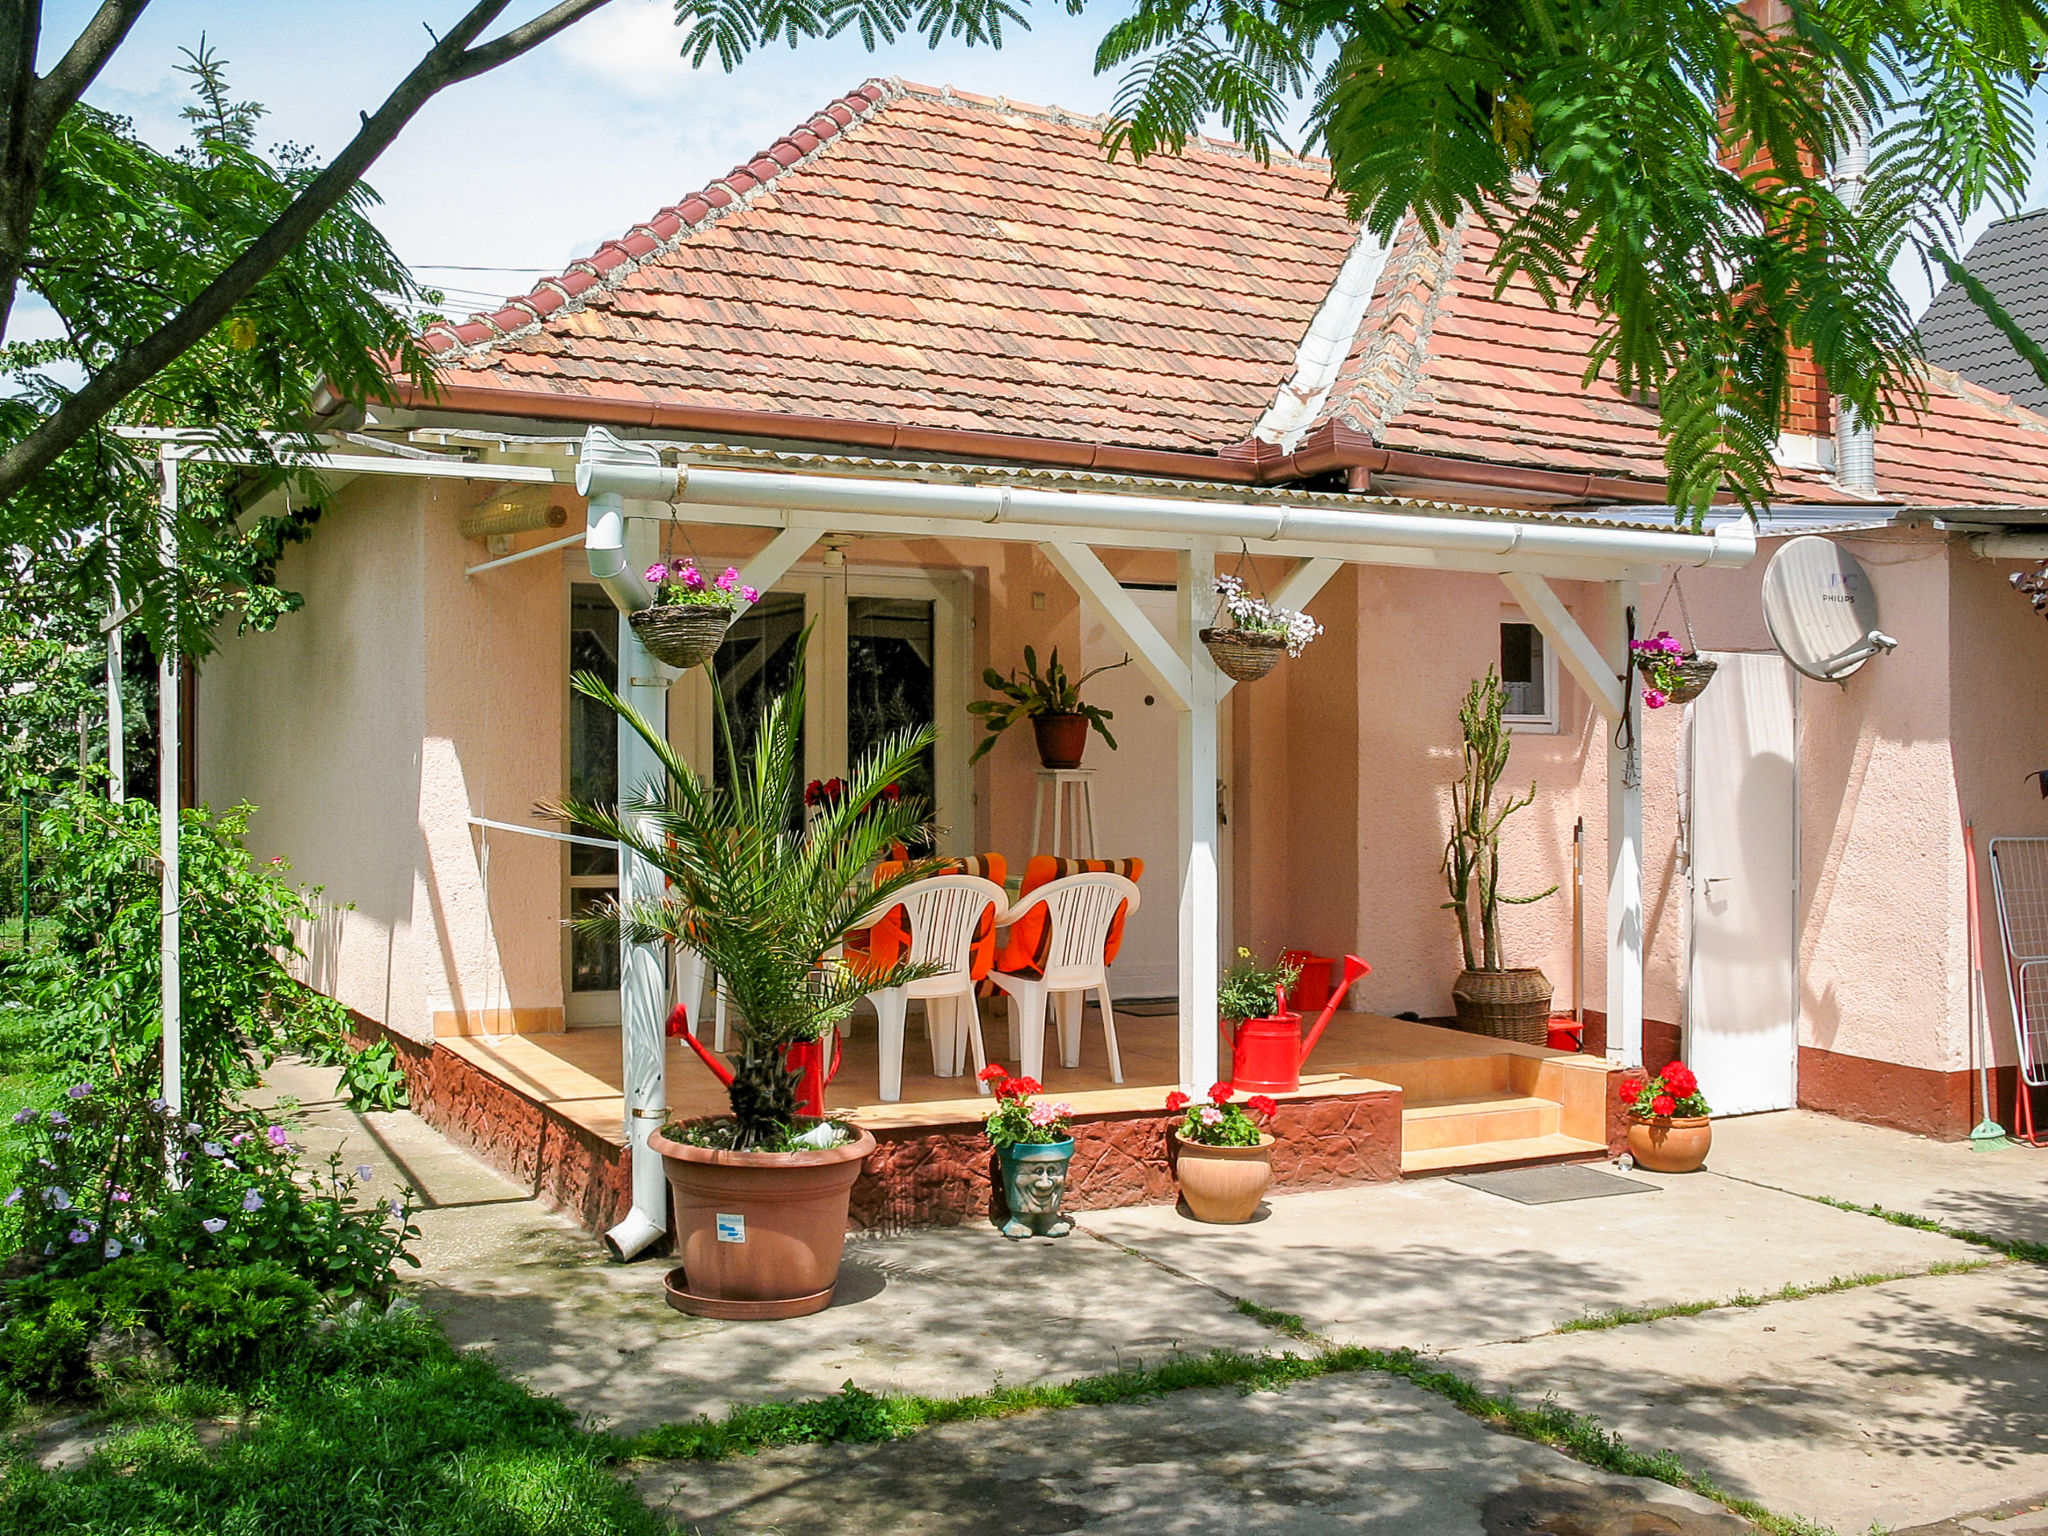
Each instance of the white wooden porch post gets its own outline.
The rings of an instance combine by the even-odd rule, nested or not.
[[[1640,694],[1631,677],[1622,690],[1620,719],[1602,721],[1607,733],[1607,863],[1606,1047],[1609,1060],[1628,1067],[1642,1066],[1644,937],[1642,870],[1641,713]],[[1607,583],[1608,603],[1603,650],[1610,668],[1616,675],[1627,675],[1629,624],[1640,600],[1640,585],[1632,579]]]
[[[157,768],[161,875],[160,920],[161,1096],[175,1109],[182,1108],[182,1032],[180,824],[181,819],[178,606],[176,599],[178,540],[176,524],[179,508],[179,459],[166,447],[160,455],[162,477],[159,552],[166,588],[166,618],[159,647]]]
[[[1177,647],[1187,659],[1191,684],[1186,709],[1178,714],[1179,831],[1182,854],[1179,917],[1179,1062],[1183,1089],[1199,1095],[1219,1078],[1217,1001],[1219,926],[1217,781],[1218,777],[1218,705],[1222,678],[1196,633],[1208,623],[1214,606],[1214,552],[1206,548],[1177,554]]]

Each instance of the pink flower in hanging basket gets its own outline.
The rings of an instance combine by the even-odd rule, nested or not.
[[[644,577],[647,582],[657,586],[665,580],[668,574],[666,566],[659,562],[649,566],[644,573]]]
[[[740,595],[743,601],[750,605],[757,603],[760,598],[760,593],[757,588],[750,586],[743,586],[740,591]]]
[[[716,579],[716,586],[720,591],[731,593],[739,586],[739,574],[735,568],[729,567]]]
[[[705,585],[703,574],[692,562],[685,561],[679,576],[682,585],[692,591],[701,591]]]
[[[1647,708],[1654,709],[1664,707],[1669,701],[1668,695],[1664,692],[1655,688],[1644,689],[1643,702]]]

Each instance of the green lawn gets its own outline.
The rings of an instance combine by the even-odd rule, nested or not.
[[[23,1107],[44,1108],[57,1101],[62,1087],[49,1076],[37,1056],[29,1023],[20,1011],[0,1001],[0,1199],[16,1187],[25,1141],[24,1131],[13,1123],[13,1115]],[[12,1254],[19,1242],[19,1224],[14,1207],[0,1208],[0,1255]]]

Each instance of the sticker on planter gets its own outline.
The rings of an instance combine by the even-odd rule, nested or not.
[[[717,1240],[723,1243],[746,1243],[745,1218],[743,1214],[732,1214],[720,1213],[715,1217]]]

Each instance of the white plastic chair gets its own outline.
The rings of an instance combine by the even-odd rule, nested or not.
[[[1011,1052],[1019,1061],[1023,1076],[1042,1080],[1047,1003],[1052,1003],[1059,1027],[1062,1064],[1069,1069],[1079,1066],[1082,1011],[1088,992],[1098,994],[1112,1082],[1123,1081],[1104,952],[1108,933],[1120,905],[1133,914],[1141,904],[1138,885],[1120,874],[1088,872],[1057,878],[1027,894],[1003,921],[1012,925],[1038,905],[1046,907],[1047,929],[1042,973],[1036,977],[992,971],[989,979],[1010,995]]]
[[[916,998],[924,1003],[935,1076],[948,1077],[960,1074],[964,1046],[971,1041],[977,1072],[986,1061],[975,1001],[975,981],[971,973],[975,936],[985,914],[1004,908],[1007,894],[991,881],[972,875],[941,875],[915,882],[897,891],[865,921],[870,926],[899,906],[905,913],[909,938],[903,958],[912,963],[941,966],[937,973],[899,987],[879,989],[866,995],[877,1011],[881,1101],[896,1102],[901,1098],[902,1062],[908,1002]],[[977,1089],[984,1094],[990,1090],[976,1078]]]

